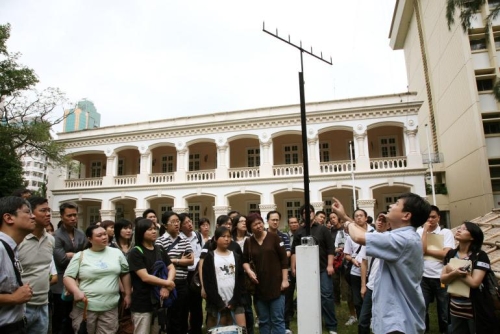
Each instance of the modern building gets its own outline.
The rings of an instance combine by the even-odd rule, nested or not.
[[[500,115],[499,102],[494,98],[493,87],[499,75],[500,57],[500,17],[495,18],[491,27],[485,26],[485,19],[492,7],[497,5],[500,1],[488,0],[472,21],[472,28],[465,34],[460,25],[460,21],[456,12],[456,23],[449,28],[446,19],[446,1],[424,0],[415,1],[397,0],[390,32],[390,45],[395,50],[404,50],[410,92],[416,92],[416,99],[423,102],[418,117],[418,124],[421,134],[427,123],[429,129],[430,145],[434,158],[437,184],[448,193],[449,205],[445,208],[450,211],[452,225],[483,215],[494,207],[500,207]],[[426,136],[420,136],[420,147],[427,151]]]
[[[283,226],[287,217],[298,215],[298,209],[303,203],[303,163],[299,104],[284,106],[227,112],[105,127],[91,130],[61,133],[57,140],[65,144],[74,161],[73,167],[49,177],[54,224],[60,219],[56,209],[62,202],[75,201],[80,207],[79,226],[83,228],[98,219],[117,219],[123,217],[131,220],[140,215],[148,208],[154,208],[160,214],[167,210],[190,213],[195,221],[202,217],[208,217],[213,225],[215,218],[231,209],[246,213],[252,210],[260,210],[263,216],[275,208],[283,214]],[[425,172],[418,141],[418,114],[421,104],[413,93],[398,94],[314,103],[307,104],[307,130],[310,177],[310,201],[315,208],[329,210],[332,196],[339,198],[351,213],[353,209],[353,187],[356,195],[357,205],[372,215],[387,208],[402,192],[410,191],[426,196]],[[354,146],[354,155],[352,164],[350,157],[350,141]]]
[[[38,153],[34,153],[30,155],[25,155],[21,157],[21,164],[23,168],[24,172],[23,176],[25,181],[25,185],[27,189],[34,191],[38,191],[42,186],[46,186],[47,182],[48,174],[48,165],[47,160],[45,156]]]
[[[100,119],[101,115],[97,111],[94,105],[94,103],[88,100],[84,99],[84,100],[79,101],[73,109],[69,109],[64,111],[64,117],[63,132],[67,132],[98,128],[100,125]]]

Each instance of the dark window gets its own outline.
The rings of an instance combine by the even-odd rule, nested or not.
[[[480,80],[476,80],[477,86],[478,91],[485,91],[492,90],[493,88],[493,80],[491,79],[482,79]]]
[[[470,40],[470,45],[471,51],[479,50],[483,50],[486,49],[486,40],[484,39],[473,39],[475,40]],[[496,43],[496,38],[495,41]]]
[[[483,124],[484,134],[496,134],[500,133],[500,121],[496,121],[494,122],[484,122]]]

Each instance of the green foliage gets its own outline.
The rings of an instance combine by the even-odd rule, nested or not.
[[[436,194],[438,194],[447,195],[448,193],[447,189],[446,184],[439,184],[439,183],[434,185],[435,193]],[[426,193],[427,195],[431,195],[432,193],[432,188],[431,184],[426,183]]]
[[[459,13],[460,23],[464,32],[471,28],[471,21],[474,14],[479,11],[486,2],[485,0],[447,0],[446,16],[449,30],[455,23],[455,13],[458,9]]]
[[[2,55],[4,59],[0,60],[0,100],[6,96],[12,96],[21,91],[31,88],[38,82],[38,78],[33,70],[18,63],[21,53],[9,53],[7,50],[6,42],[10,36],[10,24],[0,25],[0,55]]]
[[[24,181],[22,177],[23,171],[20,161],[17,156],[15,152],[10,151],[3,146],[0,146],[0,153],[2,157],[2,163],[0,163],[0,197],[7,196],[11,194],[15,189],[24,188]]]

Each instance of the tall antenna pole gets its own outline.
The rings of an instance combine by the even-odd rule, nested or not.
[[[349,141],[349,150],[351,166],[351,173],[352,183],[353,203],[353,213],[357,208],[356,193],[355,188],[355,184],[354,167],[354,163],[353,158],[354,160],[353,146],[353,142],[351,141]]]
[[[299,73],[299,82],[300,102],[301,124],[303,154],[303,167],[304,173],[303,177],[304,181],[304,202],[306,210],[305,219],[306,234],[310,236],[310,225],[311,225],[309,209],[310,205],[309,175],[307,136],[307,124],[305,100],[303,58],[303,54],[305,53],[332,66],[332,57],[329,61],[324,59],[321,52],[319,56],[313,53],[313,48],[309,51],[302,48],[302,41],[299,46],[290,41],[290,36],[288,36],[288,40],[284,39],[278,35],[278,29],[275,34],[265,29],[265,23],[263,23],[263,31],[268,34],[278,39],[299,50],[300,54],[301,71]]]

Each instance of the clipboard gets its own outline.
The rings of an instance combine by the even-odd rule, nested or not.
[[[429,233],[427,233],[427,250],[435,250],[442,251],[444,247],[444,236],[439,234]],[[442,262],[442,259],[439,259],[434,257],[430,255],[424,255],[424,260],[440,262]]]
[[[448,285],[448,290],[447,288],[448,293],[460,296],[469,298],[470,296],[470,288],[467,284],[462,281],[458,279],[456,279]],[[468,260],[464,260],[455,258],[451,258],[450,261],[450,265],[454,268],[458,268],[463,267],[469,265],[470,265],[472,269],[472,261]]]

